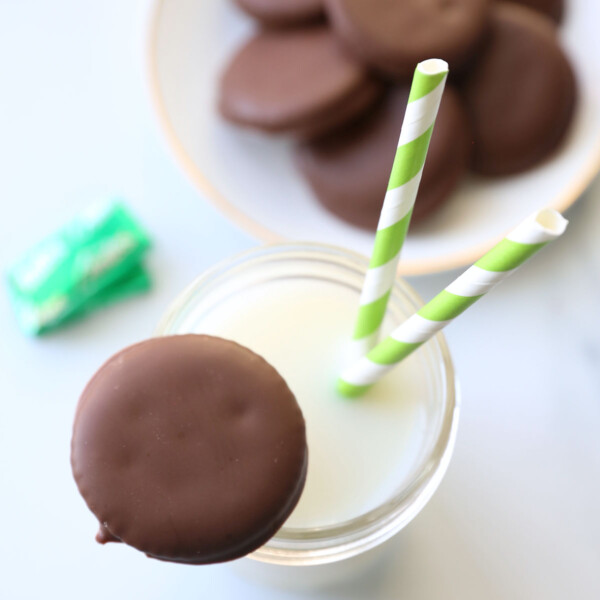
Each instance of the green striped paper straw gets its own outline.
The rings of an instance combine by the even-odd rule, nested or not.
[[[568,222],[556,210],[544,209],[528,217],[506,237],[427,304],[398,327],[385,339],[368,353],[343,371],[338,381],[338,389],[342,395],[350,397],[360,395],[400,362],[513,272],[524,262],[548,243],[563,234]]]
[[[448,63],[439,59],[431,59],[419,63],[415,70],[397,149],[379,221],[370,262],[363,286],[353,339],[357,356],[362,356],[377,343],[381,324],[384,317],[390,292],[396,275],[398,262],[414,206],[433,129],[448,73]]]

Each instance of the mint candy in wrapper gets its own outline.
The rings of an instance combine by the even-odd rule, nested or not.
[[[84,316],[93,311],[126,299],[131,296],[145,292],[151,289],[152,281],[150,275],[142,264],[137,264],[123,276],[115,282],[104,288],[94,295],[83,305],[66,318],[63,322],[76,320]]]
[[[122,203],[114,201],[93,205],[60,230],[30,249],[8,272],[8,284],[11,298],[20,326],[27,334],[38,334],[126,296],[149,289],[151,282],[140,261],[150,246],[149,237]]]

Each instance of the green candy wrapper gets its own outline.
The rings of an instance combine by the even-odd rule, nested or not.
[[[12,302],[21,328],[28,334],[38,334],[57,326],[67,320],[114,301],[120,296],[149,288],[149,278],[140,265],[141,259],[150,246],[150,238],[121,202],[113,201],[94,205],[79,215],[67,225],[32,248],[8,272],[8,285]]]
[[[95,295],[90,298],[87,302],[62,321],[61,325],[64,323],[78,320],[93,311],[126,299],[131,296],[145,292],[150,290],[152,286],[152,281],[150,276],[142,264],[135,266],[121,278],[100,291]]]

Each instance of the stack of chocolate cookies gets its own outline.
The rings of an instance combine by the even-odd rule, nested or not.
[[[451,74],[439,112],[413,216],[414,221],[422,220],[444,203],[469,170],[489,177],[519,173],[545,160],[561,143],[571,122],[576,102],[575,76],[556,33],[563,14],[563,0],[521,0],[514,2],[475,0],[236,0],[238,5],[260,24],[256,34],[239,49],[224,71],[220,82],[219,109],[230,122],[271,133],[287,134],[296,139],[295,157],[297,166],[324,207],[345,221],[370,230],[376,226],[395,152],[414,68],[419,61],[439,57],[449,62]]]

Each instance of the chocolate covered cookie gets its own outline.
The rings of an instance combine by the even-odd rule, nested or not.
[[[454,72],[468,62],[485,32],[488,21],[490,0],[325,0],[326,11],[334,31],[348,52],[372,67],[392,76],[406,78],[411,76],[418,62],[430,58],[440,58],[449,62],[450,70]]]
[[[571,122],[576,102],[576,82],[570,63],[562,49],[551,21],[529,9],[515,4],[505,3],[494,6],[490,35],[465,83],[464,95],[473,130],[474,140],[473,167],[477,172],[487,175],[506,175],[516,173],[532,167],[548,156],[560,145]]]
[[[219,106],[223,116],[234,123],[270,132],[288,133],[301,138],[316,137],[360,114],[381,96],[383,86],[360,64],[346,55],[339,47],[329,29],[323,25],[287,31],[264,31],[249,40],[235,55],[223,74],[220,85]]]
[[[247,554],[267,541],[279,529],[299,499],[306,475],[307,455],[304,420],[294,397],[280,374],[261,357],[233,342],[205,335],[185,335],[150,339],[125,349],[109,359],[91,379],[79,401],[73,429],[71,462],[78,489],[100,523],[99,542],[122,541],[158,559],[195,564],[225,561]]]
[[[528,7],[548,16],[557,23],[561,23],[564,12],[564,0],[511,0],[511,1]]]
[[[301,24],[317,19],[322,16],[323,12],[322,0],[236,0],[237,4],[248,14],[258,20],[263,24],[272,27],[284,27]]]
[[[392,88],[381,103],[367,116],[341,131],[321,139],[298,146],[295,153],[296,164],[309,183],[319,201],[331,212],[349,223],[372,230],[376,228],[394,159],[409,93],[409,85]],[[435,210],[451,193],[465,174],[468,165],[471,141],[470,130],[460,98],[454,89],[447,85],[438,113],[413,214],[413,221],[417,221]]]

